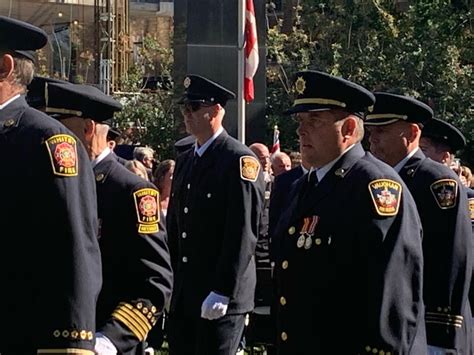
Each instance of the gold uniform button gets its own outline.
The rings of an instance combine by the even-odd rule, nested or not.
[[[379,355],[385,355],[385,352],[382,350],[380,350],[379,353]]]
[[[283,297],[280,297],[280,304],[283,306],[285,306],[287,302],[285,297],[281,296]]]
[[[296,231],[296,228],[293,226],[291,226],[288,231],[289,235],[293,235]]]
[[[189,210],[188,207],[184,207],[184,213],[187,214]]]
[[[87,338],[88,340],[92,340],[94,336],[93,335],[92,331],[88,331],[87,334]]]
[[[372,350],[370,346],[366,346],[365,348],[366,352],[371,352],[371,350]]]
[[[157,309],[155,306],[152,306],[151,308],[151,312],[154,313],[156,313]]]
[[[287,262],[286,260],[282,262],[282,269],[287,269],[288,267],[288,260]]]
[[[377,348],[373,348],[372,351],[373,354],[377,354],[378,351]]]
[[[441,307],[437,307],[437,311],[440,312],[442,311],[442,308]]]
[[[288,339],[288,336],[286,332],[282,332],[281,334],[281,338],[284,342],[285,341]]]
[[[74,339],[77,339],[79,335],[78,331],[77,330],[73,330],[71,333],[71,337]]]
[[[87,332],[84,330],[83,329],[80,333],[80,338],[83,340],[85,340],[87,336]]]
[[[323,241],[319,238],[317,238],[316,237],[315,242],[316,245],[320,245],[322,242]]]
[[[187,189],[189,190],[191,186],[190,184],[187,184]]]
[[[211,198],[212,194],[211,196],[211,193],[208,193],[207,196],[207,198]]]
[[[62,333],[62,335],[64,338],[68,338],[70,333],[69,332],[68,330],[63,330]]]
[[[61,334],[60,330],[55,330],[53,333],[54,337],[56,337],[56,338],[60,336]]]
[[[100,173],[96,175],[96,180],[97,182],[101,182],[104,178],[104,174],[102,173]]]

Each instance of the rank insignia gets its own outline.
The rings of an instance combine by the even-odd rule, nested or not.
[[[138,232],[144,234],[149,234],[158,232],[159,230],[158,224],[159,220],[159,194],[157,190],[150,188],[144,188],[134,192],[133,194],[136,210],[138,222]]]
[[[46,140],[46,144],[52,165],[53,173],[60,176],[77,176],[78,170],[76,139],[70,135],[64,134],[58,134],[60,135],[55,135]]]
[[[373,181],[369,183],[368,187],[375,207],[377,213],[382,216],[394,216],[398,213],[402,188],[401,184],[395,181],[387,179],[379,179]]]
[[[251,156],[243,156],[241,157],[240,158],[240,174],[242,179],[245,180],[249,181],[254,182],[256,181],[259,173],[260,167],[258,160]]]
[[[298,94],[303,94],[306,88],[306,82],[303,77],[298,77],[296,81],[295,82],[295,89]]]
[[[469,198],[468,203],[469,201],[469,205],[470,217],[473,222],[474,220],[474,198]]]
[[[456,205],[457,195],[457,181],[452,179],[441,179],[431,184],[430,188],[438,205],[442,209],[448,209],[452,208]]]

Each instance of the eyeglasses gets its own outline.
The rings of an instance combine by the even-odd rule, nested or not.
[[[202,108],[203,107],[208,107],[212,106],[212,105],[201,103],[203,102],[190,102],[180,106],[180,109],[182,113],[195,112]]]

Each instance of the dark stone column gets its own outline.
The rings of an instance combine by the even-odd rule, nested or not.
[[[238,67],[238,46],[237,42],[238,18],[238,0],[175,0],[174,7],[174,71],[175,93],[178,98],[183,91],[183,81],[187,73],[203,75],[219,83],[237,93]],[[246,144],[264,140],[266,126],[265,113],[266,83],[265,79],[266,53],[265,40],[266,34],[265,11],[265,0],[254,0],[254,4],[256,15],[260,60],[259,68],[254,78],[255,92],[255,100],[251,103],[246,105]],[[227,102],[224,126],[231,135],[237,138],[237,109],[236,100]]]

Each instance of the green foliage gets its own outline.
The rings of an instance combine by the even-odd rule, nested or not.
[[[374,0],[370,1],[312,0],[300,0],[291,33],[282,33],[282,21],[278,22],[269,29],[267,39],[268,52],[267,91],[269,126],[277,124],[281,127],[282,150],[296,150],[297,146],[294,124],[282,113],[290,104],[291,93],[289,81],[297,70],[306,69],[321,70],[353,80],[372,90],[388,90],[417,97],[433,107],[436,117],[443,118],[457,125],[465,134],[469,142],[462,158],[474,166],[474,120],[472,120],[474,91],[472,80],[474,57],[473,13],[468,1],[432,0],[410,1],[407,11],[399,11],[392,1]]]
[[[143,46],[138,54],[138,59],[130,68],[126,77],[122,78],[121,86],[122,90],[114,95],[123,105],[123,109],[116,117],[118,128],[123,132],[128,132],[127,143],[137,145],[146,145],[154,148],[158,161],[174,157],[173,146],[176,135],[176,125],[174,115],[174,107],[172,99],[173,93],[170,73],[173,63],[173,50],[160,45],[152,36],[146,36],[143,42]],[[159,82],[156,90],[145,89],[144,77],[158,73]]]

